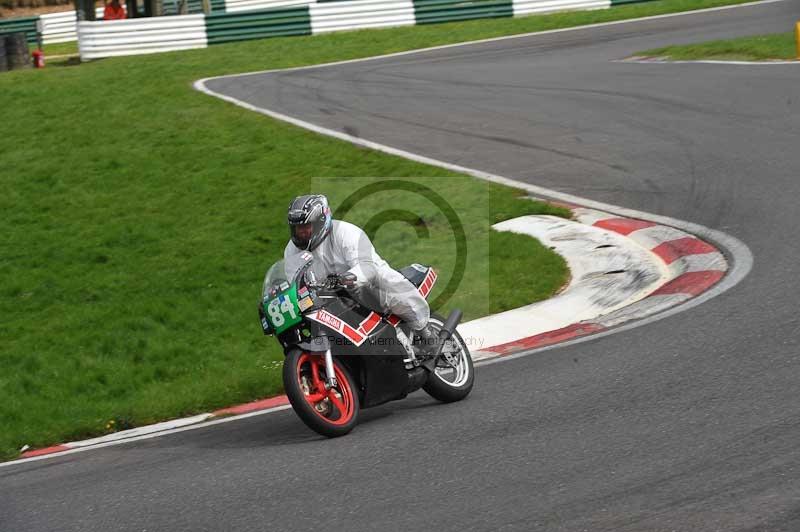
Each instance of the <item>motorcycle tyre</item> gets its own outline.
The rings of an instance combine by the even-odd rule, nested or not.
[[[360,406],[356,383],[345,366],[334,358],[334,364],[337,370],[344,376],[351,391],[354,410],[352,417],[346,424],[336,425],[326,422],[317,413],[305,398],[305,396],[295,375],[296,368],[298,361],[305,353],[299,350],[292,350],[285,357],[282,375],[286,395],[295,412],[306,425],[320,435],[330,438],[343,436],[350,432],[357,424],[360,411]]]
[[[442,381],[434,372],[429,375],[426,383],[423,387],[424,391],[437,400],[447,403],[459,401],[468,396],[472,389],[474,384],[474,368],[473,361],[465,342],[458,332],[454,331],[453,335],[466,353],[466,361],[469,372],[466,382],[460,386],[455,387]],[[438,331],[445,322],[445,318],[438,314],[431,313],[431,325]]]

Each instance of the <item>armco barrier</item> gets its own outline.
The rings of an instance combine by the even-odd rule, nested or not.
[[[415,25],[415,15],[414,4],[412,0],[352,0],[345,1],[317,3],[309,6],[311,17],[311,25],[314,34],[334,31],[349,30],[395,26]]]
[[[68,42],[77,40],[76,23],[76,16],[75,11],[64,12],[42,15],[40,17],[43,27],[43,42],[46,44]]]
[[[92,59],[115,56],[133,55],[207,47],[205,15],[185,15],[187,16],[157,17],[109,21],[89,22],[83,21],[78,24],[79,50],[82,59]]]
[[[33,44],[36,43],[37,37],[37,22],[39,17],[21,17],[8,19],[4,20],[0,19],[0,34],[6,34],[22,32],[26,32],[26,38],[29,44]]]
[[[603,9],[609,8],[611,4],[610,0],[550,0],[546,1],[538,0],[513,0],[514,16],[520,16],[534,14],[573,10],[580,10]]]
[[[43,24],[43,43],[46,44],[77,41],[77,19],[75,11],[67,11],[66,12],[54,13],[39,16]],[[104,8],[97,8],[95,13],[97,20],[102,20]]]
[[[205,17],[208,44],[217,44],[270,37],[301,35],[311,35],[311,24],[308,6],[291,8],[277,8],[268,10],[240,13],[211,14]]]
[[[0,34],[21,31],[27,32],[27,39],[30,44],[36,43],[36,20],[42,20],[42,36],[43,44],[69,42],[77,40],[76,24],[77,20],[75,11],[60,12],[31,17],[22,17],[0,20]],[[96,8],[96,18],[101,19],[103,15],[103,8]]]
[[[488,18],[512,17],[514,13],[512,0],[474,0],[470,1],[456,0],[414,0],[416,24],[425,24]]]

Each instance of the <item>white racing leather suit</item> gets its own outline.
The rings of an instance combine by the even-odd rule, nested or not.
[[[348,222],[333,220],[330,234],[311,253],[314,259],[311,268],[318,279],[322,280],[330,274],[340,274],[351,271],[356,277],[355,286],[350,290],[356,299],[364,305],[377,311],[395,314],[408,323],[415,330],[422,329],[428,323],[430,312],[428,303],[411,283],[401,274],[392,268],[379,256],[366,233],[358,227]],[[305,252],[289,241],[284,252],[284,259]]]

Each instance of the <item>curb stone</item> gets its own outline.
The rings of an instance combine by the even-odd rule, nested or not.
[[[572,205],[562,204],[572,210],[574,219],[580,223],[606,229],[627,237],[655,254],[666,266],[669,272],[666,282],[642,299],[617,311],[546,333],[523,337],[512,342],[490,347],[478,352],[478,357],[485,358],[511,355],[521,351],[545,346],[598,332],[631,320],[644,318],[668,309],[699,295],[709,289],[723,278],[728,269],[728,264],[721,252],[711,244],[682,230],[648,221],[624,217],[598,210]]]

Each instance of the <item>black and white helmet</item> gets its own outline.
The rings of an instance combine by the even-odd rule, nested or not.
[[[287,218],[290,230],[291,239],[296,248],[311,251],[321,244],[331,231],[332,223],[332,214],[325,195],[304,195],[294,199],[290,205]]]

